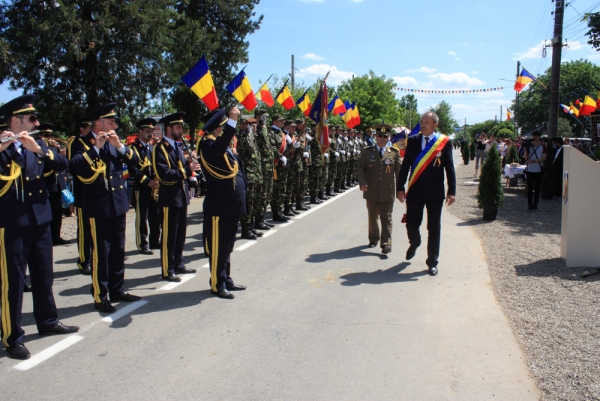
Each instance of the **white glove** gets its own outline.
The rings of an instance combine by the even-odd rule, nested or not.
[[[367,146],[368,146],[368,145],[367,141],[364,141],[364,145]]]
[[[340,145],[342,142],[340,138],[338,138],[337,141]]]
[[[311,141],[313,139],[310,135],[306,134],[305,136],[306,136],[307,141]]]
[[[300,148],[301,145],[300,142],[296,141],[293,145],[294,148]]]
[[[288,144],[291,144],[292,143],[292,139],[288,133],[286,136],[286,140]]]
[[[308,158],[310,157],[308,152],[304,152],[302,157],[304,158]]]
[[[337,152],[335,152],[334,155],[335,157],[339,157],[339,153]]]
[[[343,151],[340,151],[340,154],[345,155],[345,151],[341,150]]]
[[[283,163],[285,167],[287,164],[287,159],[286,157],[282,155],[281,157],[280,155],[280,159]]]
[[[325,153],[324,156],[325,158],[329,158],[329,153]]]
[[[345,141],[348,141],[348,138],[347,137],[343,137]]]

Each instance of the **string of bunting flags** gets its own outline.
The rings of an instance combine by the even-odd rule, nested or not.
[[[437,94],[454,94],[473,93],[488,92],[504,90],[504,87],[489,88],[483,89],[458,90],[433,90],[415,89],[395,87],[394,89],[400,91],[416,93]]]

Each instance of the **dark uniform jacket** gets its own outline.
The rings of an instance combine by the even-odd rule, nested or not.
[[[443,148],[439,157],[441,164],[435,163],[435,160],[428,165],[420,176],[410,189],[407,195],[410,197],[415,197],[423,199],[444,199],[446,195],[444,183],[444,170],[446,173],[448,184],[448,189],[447,194],[455,196],[456,190],[456,179],[452,155],[452,144],[450,139]],[[422,151],[422,141],[423,135],[419,134],[408,139],[407,145],[398,181],[398,191],[405,191],[405,185],[409,176],[409,172],[415,160]]]
[[[76,135],[69,138],[67,149],[67,158],[69,163],[74,156],[88,151],[94,146],[95,139],[91,131],[86,136]],[[82,193],[83,185],[69,165],[69,169],[73,177],[73,184],[74,206],[78,208],[82,208]]]
[[[149,144],[145,145],[138,139],[136,139],[135,143],[130,146],[131,150],[135,153],[139,160],[139,164],[132,167],[130,173],[134,183],[133,189],[137,191],[144,191],[150,193],[152,189],[148,185],[149,180],[155,180],[155,170],[152,164],[152,153],[154,146]]]
[[[391,147],[386,147],[382,158],[377,147],[366,147],[358,163],[357,175],[359,184],[362,186],[367,185],[367,191],[363,192],[363,198],[370,201],[383,202],[394,202],[396,195],[396,182],[400,169],[401,163],[398,149]]]
[[[23,227],[40,225],[52,221],[52,214],[45,180],[43,176],[45,165],[57,171],[61,171],[67,169],[67,159],[52,149],[48,149],[44,141],[36,140],[44,152],[44,157],[27,150],[26,160],[19,154],[14,144],[11,145],[0,154],[0,175],[4,178],[17,173],[18,167],[22,169],[20,174],[10,181],[0,180],[0,227]]]
[[[82,181],[82,206],[84,218],[116,217],[126,213],[129,209],[129,200],[123,176],[123,167],[124,163],[130,168],[138,164],[138,158],[129,148],[125,147],[125,154],[121,155],[114,147],[108,145],[108,151],[104,148],[100,149],[99,155],[94,146],[85,152],[73,156],[69,163],[70,170]]]
[[[184,156],[180,144],[176,149],[164,138],[153,148],[153,163],[159,184],[159,198],[158,203],[159,207],[183,207],[190,204],[189,193],[189,187],[187,179],[192,176],[192,172],[188,163]]]
[[[245,215],[247,209],[246,180],[242,161],[231,152],[226,149],[237,130],[226,123],[223,132],[218,138],[208,135],[201,138],[197,147],[206,179],[206,195],[203,206],[203,211],[205,215],[219,216],[224,215]],[[235,176],[228,178],[222,178],[233,175],[236,165],[238,170]]]

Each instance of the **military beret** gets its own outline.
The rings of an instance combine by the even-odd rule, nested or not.
[[[136,124],[136,127],[137,125],[138,129],[149,128],[154,129],[154,128],[156,124],[157,123],[155,119],[151,118],[144,118],[146,119],[139,120]]]
[[[159,123],[163,124],[164,126],[168,125],[179,124],[183,124],[183,117],[187,114],[184,112],[178,112],[162,117],[159,121]]]
[[[208,133],[213,131],[220,126],[224,124],[228,121],[228,117],[225,114],[225,108],[221,108],[209,113],[211,116],[205,123],[203,130]]]
[[[51,123],[42,123],[44,124],[40,124],[37,128],[41,133],[52,133],[54,128],[55,128],[55,125]]]
[[[6,103],[0,107],[0,116],[4,117],[8,120],[11,116],[23,114],[37,114],[37,112],[33,106],[33,102],[35,101],[35,95],[29,95],[23,95],[12,100]]]

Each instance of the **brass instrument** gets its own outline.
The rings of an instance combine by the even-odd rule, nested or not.
[[[152,199],[156,202],[158,202],[159,198],[159,185],[160,185],[157,181],[156,184],[157,185],[154,189],[153,187],[151,193]]]
[[[1,144],[15,140],[17,140],[21,137],[18,135],[13,135],[15,136],[11,136],[0,138],[0,144]],[[32,131],[28,133],[28,135],[33,136],[40,134],[40,131],[38,130],[34,131]]]

